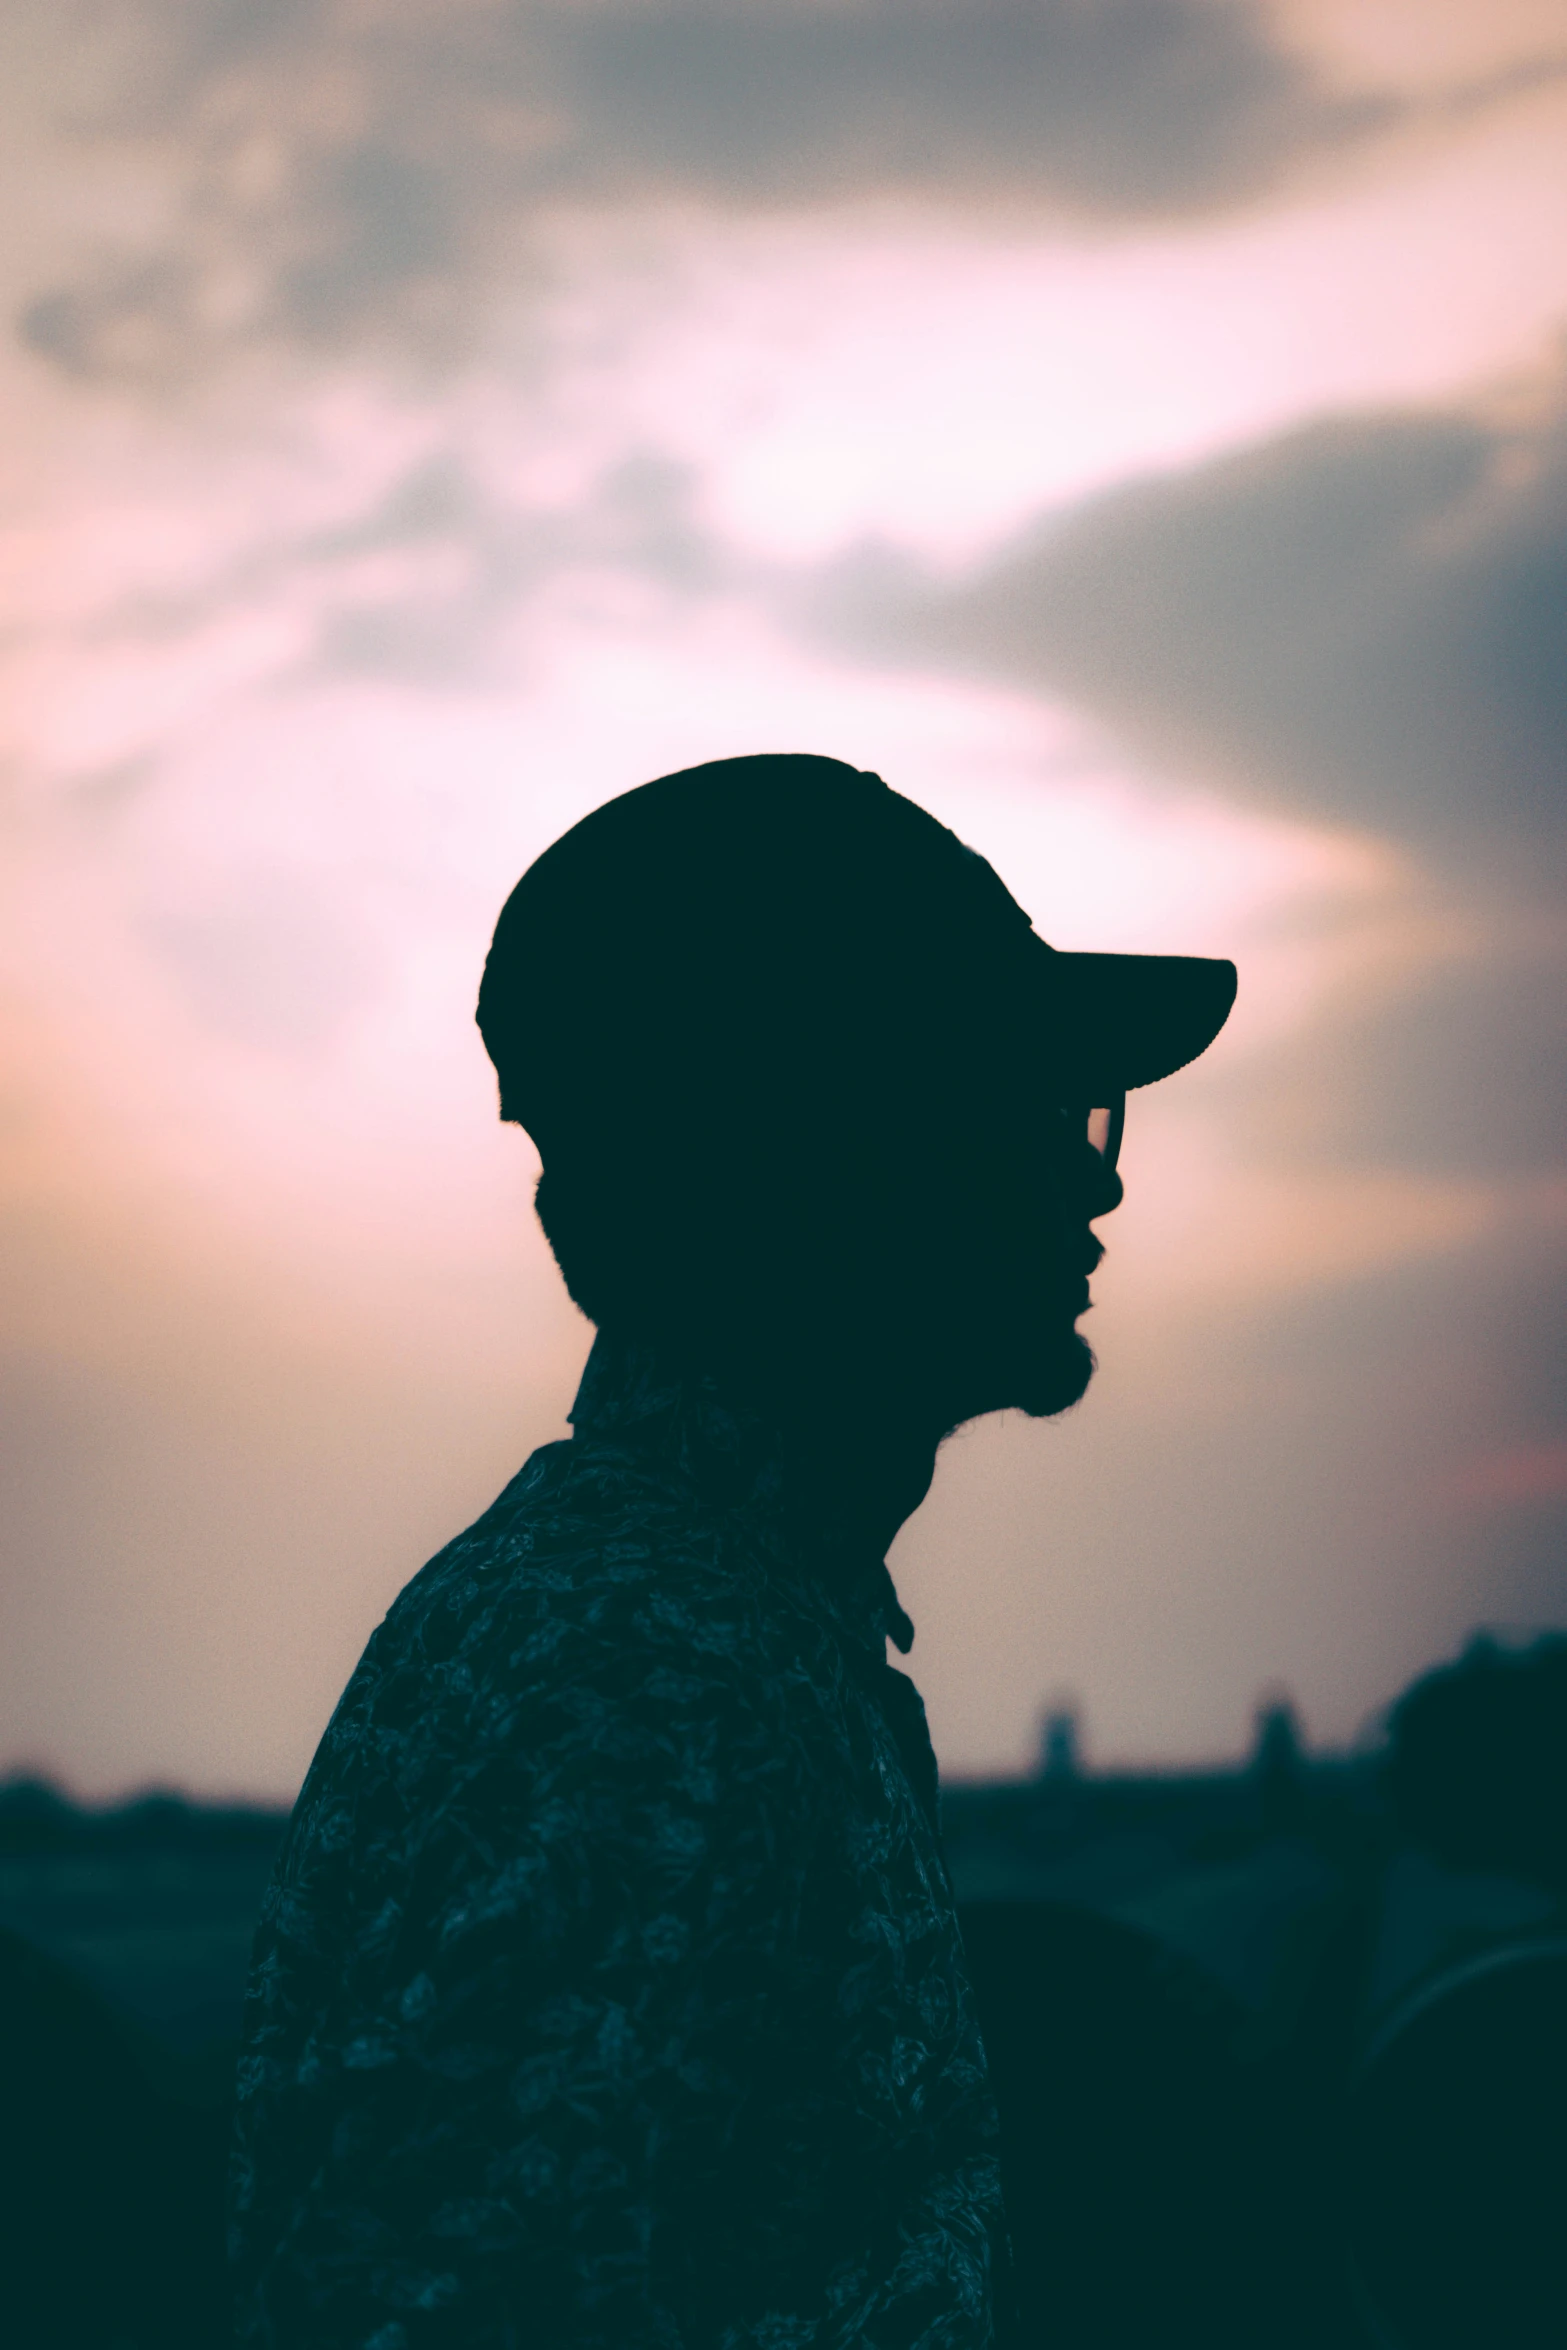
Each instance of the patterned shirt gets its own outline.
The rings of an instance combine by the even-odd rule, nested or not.
[[[726,1407],[710,1380],[672,1375],[650,1351],[599,1337],[575,1404],[572,1440],[540,1449],[484,1516],[413,1578],[372,1638],[315,1756],[262,1914],[246,2011],[230,2216],[242,2343],[298,2350],[838,2350],[965,2350],[992,2342],[1006,2259],[993,2102],[935,1823],[936,1772],[917,1691],[885,1658],[913,1639],[882,1561],[798,1520],[777,1443],[754,1415]]]

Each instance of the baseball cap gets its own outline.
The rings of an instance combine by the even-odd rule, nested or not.
[[[547,848],[518,882],[500,915],[481,984],[477,1020],[500,1079],[502,1116],[526,1126],[544,1155],[617,1117],[692,1116],[704,1100],[798,1093],[816,1084],[874,1088],[890,1065],[914,1066],[928,1042],[944,1034],[960,1049],[976,1018],[1005,1020],[1012,1054],[1060,1104],[1100,1103],[1169,1075],[1201,1055],[1223,1026],[1236,992],[1234,964],[1210,958],[1061,952],[1040,938],[990,865],[934,818],[873,774],[821,756],[769,754],[710,762],[660,778],[602,804]]]

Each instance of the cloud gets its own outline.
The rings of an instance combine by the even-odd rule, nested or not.
[[[517,620],[532,598],[565,573],[629,574],[677,600],[712,591],[735,567],[699,525],[693,479],[686,469],[644,451],[608,467],[575,508],[531,511],[496,495],[460,458],[446,451],[412,468],[365,521],[297,545],[293,559],[315,579],[321,614],[313,665],[325,672],[371,674],[432,685],[504,681],[515,673]],[[377,577],[376,558],[389,558],[389,569]],[[369,581],[355,575],[368,557]]]
[[[1131,484],[1038,524],[964,583],[938,583],[892,551],[869,550],[826,575],[810,625],[841,647],[1019,685],[1092,713],[1142,765],[1224,788],[1232,797],[1402,841],[1427,873],[1398,966],[1349,967],[1306,1031],[1237,1073],[1228,1110],[1257,1168],[1370,1169],[1466,1184],[1550,1184],[1567,1154],[1567,1026],[1561,1017],[1567,948],[1559,918],[1567,802],[1567,404],[1547,393],[1531,423],[1452,414],[1385,414],[1329,421],[1188,471]]]
[[[1241,1121],[1255,1144],[1294,1167],[1331,1164],[1398,1169],[1450,1184],[1506,1182],[1551,1186],[1567,1163],[1567,1022],[1563,1021],[1564,958],[1559,946],[1527,935],[1495,937],[1479,948],[1417,967],[1390,1001],[1376,986],[1345,993],[1310,1029],[1249,1074]]]
[[[1037,527],[959,589],[922,587],[891,558],[844,566],[825,596],[822,624],[845,639],[1023,684],[1086,704],[1147,756],[1291,810],[1388,831],[1467,874],[1478,866],[1539,881],[1542,856],[1558,858],[1564,825],[1562,744],[1567,738],[1567,426],[1558,414],[1526,431],[1464,415],[1392,414],[1327,421],[1183,474],[1135,483]]]
[[[1277,47],[1255,11],[1198,0],[1105,0],[1090,8],[1065,0],[907,0],[901,6],[672,7],[587,14],[582,21],[573,85],[579,94],[583,165],[610,183],[684,185],[724,200],[816,201],[899,191],[1026,192],[1091,212],[1122,215],[1230,201],[1269,183],[1303,148],[1357,134],[1382,115],[1380,101],[1329,99],[1304,65]]]
[[[1567,1440],[1549,1440],[1542,1442],[1511,1445],[1466,1461],[1451,1473],[1444,1486],[1445,1495],[1456,1502],[1503,1507],[1558,1503],[1567,1500]]]
[[[75,375],[157,379],[184,374],[237,345],[269,339],[325,348],[380,335],[449,359],[498,300],[526,291],[541,263],[525,232],[543,209],[563,203],[793,207],[902,197],[1013,204],[1119,220],[1238,203],[1269,187],[1304,159],[1358,141],[1407,117],[1408,102],[1380,94],[1335,94],[1271,32],[1260,10],[1219,0],[663,0],[566,7],[506,0],[385,0],[304,7],[282,0],[153,0],[111,8],[103,0],[73,25],[58,112],[88,163],[110,154],[157,193],[127,204],[121,180],[94,259],[78,253],[27,301],[19,325],[32,347]]]

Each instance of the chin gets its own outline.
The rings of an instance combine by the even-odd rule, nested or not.
[[[1020,1410],[1030,1418],[1046,1418],[1066,1411],[1081,1399],[1093,1376],[1097,1362],[1088,1341],[1076,1330],[1076,1318],[1085,1309],[1080,1276],[1064,1295],[1061,1287],[1027,1301],[1013,1295],[1005,1312],[962,1330],[950,1330],[942,1350],[947,1411],[942,1422],[947,1433],[971,1420],[1004,1410]]]
[[[1019,1368],[1017,1391],[1009,1400],[1012,1406],[1035,1418],[1049,1417],[1069,1409],[1081,1399],[1093,1376],[1097,1363],[1088,1341],[1073,1329],[1041,1344],[1037,1342]]]

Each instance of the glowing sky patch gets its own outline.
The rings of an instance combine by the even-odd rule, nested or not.
[[[0,357],[0,1039],[8,1393],[16,1414],[5,1693],[11,1753],[99,1789],[152,1777],[287,1793],[379,1609],[559,1422],[587,1341],[530,1219],[531,1146],[498,1126],[471,1005],[493,915],[526,862],[589,807],[661,770],[746,749],[814,749],[876,769],[990,856],[1045,936],[1064,946],[1236,955],[1243,991],[1220,1046],[1193,1072],[1135,1103],[1091,1331],[1104,1368],[1084,1408],[1059,1426],[986,1425],[957,1439],[893,1562],[921,1627],[915,1659],[947,1768],[1021,1767],[1046,1689],[1080,1693],[1096,1753],[1175,1758],[1234,1747],[1258,1688],[1285,1675],[1319,1736],[1345,1739],[1406,1675],[1484,1616],[1539,1622],[1567,1608],[1551,1534],[1562,1493],[1540,1328],[1565,1225],[1553,1172],[1456,1150],[1443,1101],[1512,1066],[1514,1011],[1425,1087],[1402,1142],[1380,1111],[1401,1080],[1404,1022],[1455,978],[1544,1001],[1562,949],[1548,894],[1449,869],[1366,813],[1329,823],[1274,789],[1272,813],[1195,759],[1166,769],[1087,705],[841,644],[804,625],[827,566],[877,549],[926,578],[962,579],[1039,518],[1345,412],[1528,416],[1546,530],[1563,393],[1551,349],[1567,311],[1567,94],[1558,80],[1443,113],[1443,90],[1550,47],[1551,11],[1299,6],[1286,21],[1332,76],[1437,96],[1395,134],[1320,151],[1248,197],[1084,217],[1033,189],[736,210],[651,185],[647,202],[551,199],[510,266],[473,264],[467,340],[433,356],[390,306],[358,339],[234,338],[219,316],[188,326],[176,369],[73,374],[34,338]],[[6,168],[25,173],[0,261],[9,313],[175,231],[183,146],[45,127],[74,70],[39,13]],[[1544,1089],[1522,1063],[1495,1123],[1503,1141]]]

